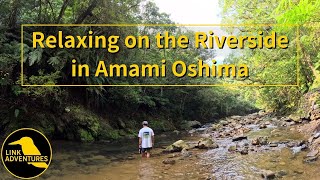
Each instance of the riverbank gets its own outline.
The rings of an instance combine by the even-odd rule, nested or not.
[[[185,133],[176,131],[171,133],[157,135],[155,148],[150,159],[141,158],[137,150],[136,139],[129,139],[125,141],[113,143],[102,142],[98,143],[80,143],[60,141],[53,141],[54,154],[51,166],[40,179],[111,179],[179,179],[260,179],[264,178],[269,179],[279,178],[286,179],[313,179],[320,176],[318,169],[320,165],[317,154],[309,150],[308,137],[297,130],[304,124],[308,124],[308,121],[295,121],[287,117],[274,117],[267,113],[260,112],[244,116],[232,116],[213,124],[206,124],[198,128],[192,129]],[[3,173],[5,175],[1,179],[11,179],[9,173]],[[182,148],[172,148],[171,144],[180,144]],[[182,139],[183,143],[173,143]]]

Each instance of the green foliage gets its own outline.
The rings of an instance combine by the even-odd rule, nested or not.
[[[243,101],[241,96],[236,90],[227,88],[171,87],[61,87],[49,86],[57,84],[181,84],[215,84],[218,80],[207,78],[177,78],[172,76],[170,67],[166,78],[135,78],[71,77],[70,61],[75,58],[78,63],[87,64],[92,67],[96,67],[98,61],[104,60],[108,63],[119,63],[130,64],[135,63],[139,65],[147,63],[159,65],[164,58],[169,68],[175,60],[182,59],[188,64],[196,62],[199,58],[206,59],[215,57],[214,51],[208,51],[201,49],[189,48],[184,50],[178,49],[166,49],[162,50],[152,47],[147,51],[143,50],[131,50],[121,47],[121,52],[114,54],[108,54],[105,49],[44,49],[32,47],[32,32],[41,31],[47,36],[55,33],[60,30],[69,35],[87,35],[89,29],[100,35],[119,34],[123,36],[129,35],[148,35],[153,38],[156,32],[168,31],[173,35],[185,34],[190,37],[194,35],[189,29],[176,27],[168,14],[161,13],[155,3],[149,1],[133,0],[112,0],[32,1],[5,0],[0,2],[0,22],[2,26],[0,30],[0,79],[1,91],[0,98],[6,100],[2,108],[7,110],[3,113],[7,118],[0,123],[0,131],[31,124],[50,135],[71,140],[90,141],[101,139],[117,139],[127,134],[133,134],[134,130],[140,127],[141,121],[145,119],[150,120],[151,125],[158,130],[172,130],[185,120],[211,121],[223,116],[245,113],[254,109],[247,101]],[[99,24],[174,24],[170,26],[122,27],[24,27],[24,45],[20,43],[20,24],[31,24],[33,23],[52,24],[56,23]],[[23,46],[23,84],[28,85],[50,85],[38,87],[32,86],[21,87],[20,50],[21,45]],[[119,116],[123,119],[126,128],[119,127]],[[31,119],[38,124],[29,121],[18,121],[25,118]],[[38,115],[41,111],[41,115],[31,118],[33,113]],[[252,3],[241,1],[243,5]],[[247,12],[242,10],[241,15]],[[260,15],[266,13],[260,11]],[[95,69],[91,68],[91,74]],[[291,71],[290,68],[283,71]],[[104,117],[108,117],[108,122]]]
[[[251,69],[250,76],[248,82],[254,84],[299,84],[299,87],[267,87],[254,89],[250,88],[244,88],[245,93],[246,99],[254,100],[259,107],[275,111],[288,112],[296,109],[302,95],[312,89],[319,87],[320,82],[319,69],[319,60],[318,51],[320,44],[319,32],[320,8],[320,1],[314,0],[284,0],[278,1],[274,0],[260,1],[250,1],[241,0],[235,1],[225,0],[221,0],[220,3],[223,8],[223,18],[224,22],[240,23],[245,24],[268,24],[272,23],[279,24],[289,24],[284,26],[264,27],[259,28],[247,27],[241,28],[240,32],[254,31],[259,30],[266,32],[275,31],[282,34],[286,34],[291,41],[288,49],[268,51],[264,49],[260,50],[242,50],[240,56],[233,56],[228,61],[243,63],[247,63]],[[291,26],[292,24],[299,25],[299,27]]]
[[[91,133],[83,129],[79,129],[79,133],[80,139],[82,142],[90,142],[94,141],[94,138]]]
[[[154,128],[153,129],[153,130],[158,131],[168,131],[173,130],[175,129],[174,125],[170,122],[166,120],[162,119],[151,119],[149,122],[150,127]]]

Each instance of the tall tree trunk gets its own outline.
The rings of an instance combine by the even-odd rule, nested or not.
[[[64,0],[64,2],[60,10],[59,16],[58,17],[56,21],[56,24],[59,24],[61,21],[64,15],[66,9],[69,4],[70,0]]]
[[[12,8],[11,13],[9,16],[9,19],[8,26],[10,29],[15,27],[16,26],[19,10],[21,6],[21,4],[20,0],[14,0],[12,4]]]
[[[92,0],[90,4],[86,10],[81,14],[80,14],[75,23],[76,24],[80,24],[84,21],[87,16],[92,15],[92,12],[93,10],[97,5],[98,0]]]

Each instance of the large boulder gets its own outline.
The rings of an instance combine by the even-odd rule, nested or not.
[[[211,149],[220,147],[217,145],[219,144],[217,144],[210,138],[201,138],[198,142],[197,148],[198,147],[200,149]]]
[[[179,140],[170,145],[166,147],[167,148],[163,151],[166,152],[170,152],[168,153],[176,152],[180,152],[184,149],[189,149],[189,145],[185,142],[183,140]]]
[[[264,172],[263,170],[261,174],[262,178],[263,178],[267,180],[271,179],[275,179],[276,177],[274,172],[269,170],[264,170]]]

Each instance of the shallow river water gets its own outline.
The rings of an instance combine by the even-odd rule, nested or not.
[[[49,169],[38,179],[75,179],[79,180],[92,179],[110,180],[119,179],[126,179],[130,180],[141,179],[205,179],[211,178],[222,179],[261,179],[261,172],[264,170],[269,170],[282,175],[282,179],[320,179],[320,162],[304,163],[303,160],[308,151],[293,153],[293,150],[285,146],[284,144],[274,148],[267,146],[260,147],[259,151],[250,150],[248,155],[242,155],[238,152],[229,152],[228,148],[239,143],[250,143],[250,139],[259,136],[269,135],[269,141],[284,141],[301,140],[305,138],[297,132],[286,129],[275,129],[275,127],[271,127],[261,130],[254,130],[247,134],[249,140],[244,140],[240,142],[234,142],[229,138],[221,138],[216,140],[220,148],[208,150],[191,150],[192,154],[186,157],[182,156],[178,153],[168,154],[161,154],[162,147],[170,144],[179,139],[182,139],[188,142],[194,142],[199,139],[201,135],[191,136],[187,134],[178,136],[176,135],[169,135],[157,138],[157,143],[156,147],[153,151],[153,157],[149,159],[139,157],[136,139],[127,140],[122,142],[114,143],[101,142],[88,144],[63,141],[56,141],[52,142],[53,150],[53,159]],[[4,170],[2,165],[0,169],[1,174],[0,179],[12,179],[12,176]],[[173,165],[168,165],[161,163],[165,159],[173,159],[177,162]]]

